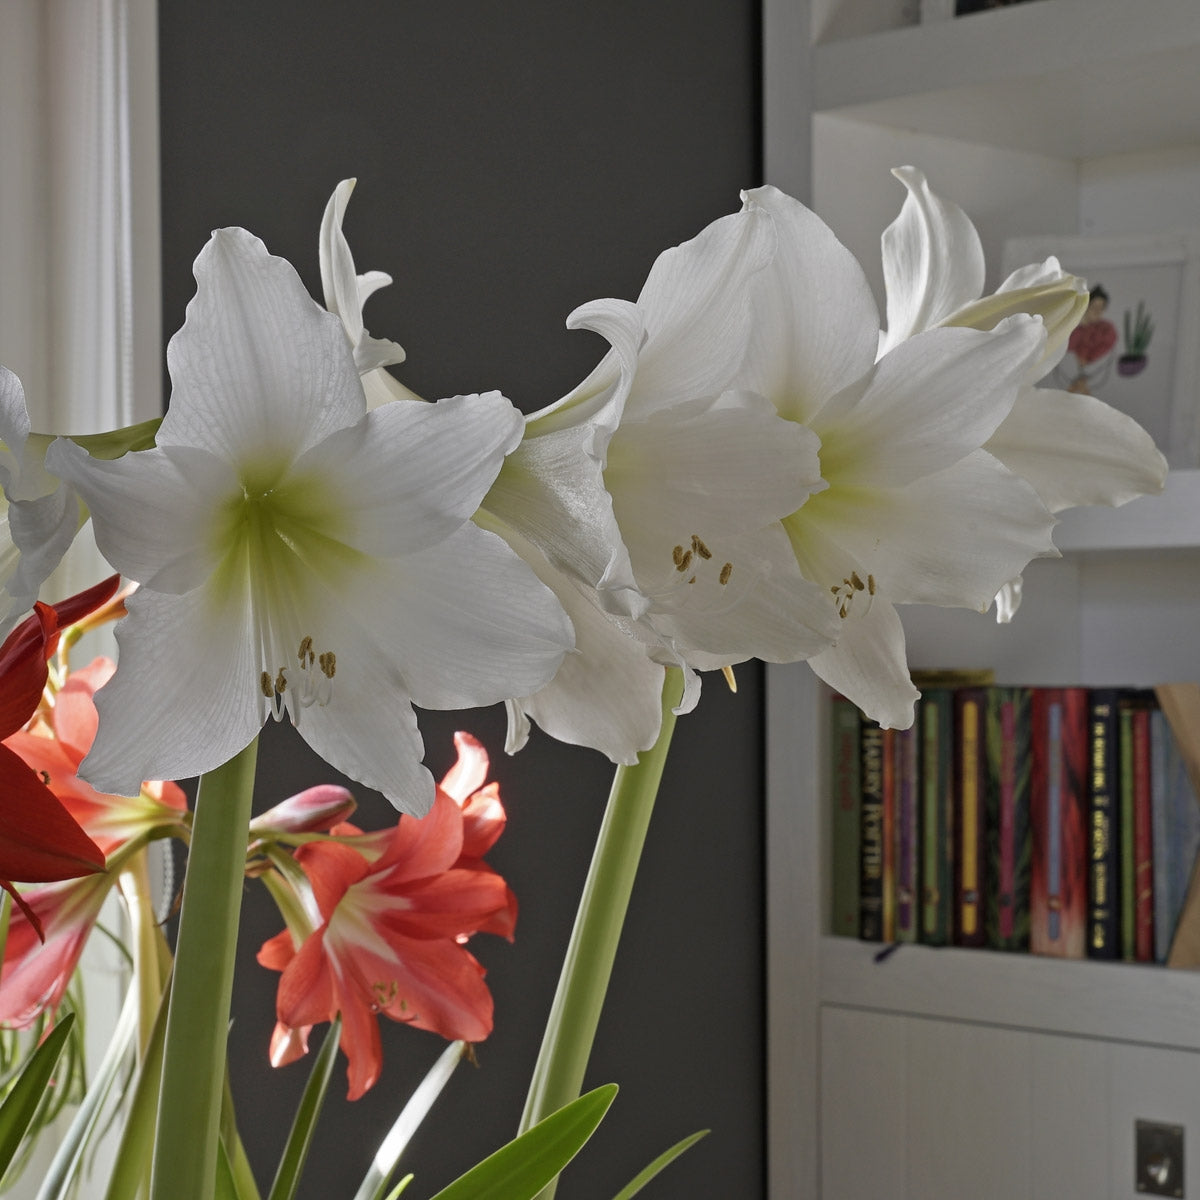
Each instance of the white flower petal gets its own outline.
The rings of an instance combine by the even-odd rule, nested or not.
[[[387,404],[366,414],[356,425],[333,433],[295,463],[294,474],[341,480],[337,503],[353,532],[352,541],[362,553],[394,557],[428,547],[452,533],[476,511],[504,462],[505,455],[520,443],[524,423],[521,414],[499,393],[447,398],[434,404],[409,401]],[[403,447],[404,469],[397,469],[397,447]],[[404,511],[405,521],[396,520],[397,511]]]
[[[821,441],[821,474],[838,485],[898,486],[947,467],[984,443],[1010,411],[1029,364],[1039,356],[1046,335],[1039,319],[1016,316],[987,333],[969,329],[938,328],[908,339],[880,360],[868,377],[832,399],[810,422]]]
[[[240,228],[217,230],[196,260],[197,293],[188,307],[185,323],[167,347],[173,388],[170,405],[156,440],[160,447],[175,444],[202,447],[234,464],[264,460],[290,461],[334,431],[353,424],[365,413],[365,398],[341,322],[312,302],[291,264],[269,254],[261,241]]]
[[[930,603],[985,610],[1000,587],[1023,569],[1032,558],[1057,555],[1050,535],[1055,522],[1032,488],[985,452],[979,450],[948,469],[916,480],[906,487],[873,492],[868,489],[841,489],[815,498],[795,519],[820,528],[823,535],[854,556],[860,573],[865,569],[893,603]]]
[[[662,253],[655,262],[636,303],[645,321],[646,341],[638,358],[637,379],[628,404],[636,408],[644,404],[658,406],[714,395],[726,389],[740,367],[756,315],[750,306],[746,283],[769,263],[776,246],[773,222],[755,205],[740,213],[715,220],[695,238]]]
[[[634,764],[639,752],[649,749],[657,739],[661,723],[661,699],[664,669],[649,659],[646,648],[599,608],[594,596],[564,574],[543,563],[537,573],[552,588],[571,620],[575,631],[575,652],[566,656],[552,681],[535,693],[512,702],[509,709],[510,746],[524,745],[530,717],[547,733],[558,740],[599,750],[615,763]]]
[[[404,681],[393,659],[378,653],[368,638],[354,638],[340,641],[333,699],[326,705],[315,704],[301,711],[296,726],[301,735],[317,754],[342,773],[382,793],[400,811],[421,817],[432,807],[435,791],[433,777],[421,762],[425,750],[413,709],[404,697]]]
[[[699,670],[712,670],[754,658],[769,662],[792,662],[806,659],[831,645],[841,631],[827,589],[803,578],[783,527],[776,523],[753,534],[743,534],[737,539],[736,566],[725,572],[725,556],[716,540],[713,544],[715,571],[694,573],[695,585],[680,579],[680,602],[653,615],[653,626],[687,664]]]
[[[404,362],[404,349],[390,340],[374,338],[366,333],[363,320],[363,306],[367,298],[380,288],[392,283],[390,275],[376,271],[357,276],[352,254],[342,230],[345,211],[356,181],[349,178],[340,182],[326,206],[319,236],[319,256],[321,277],[326,308],[341,319],[359,371],[364,374],[376,368]]]
[[[1049,389],[1026,388],[1021,391],[1011,412],[986,444],[986,449],[1017,474],[1029,481],[1051,512],[1083,504],[1122,504],[1139,495],[1160,493],[1165,482],[1167,463],[1147,433],[1131,418],[1094,397]]]
[[[922,172],[912,167],[896,168],[892,173],[906,186],[907,194],[899,216],[882,235],[883,268],[887,298],[887,330],[880,343],[879,354],[885,354],[902,341],[936,325],[981,294],[985,275],[984,257],[978,234],[966,214],[956,205],[932,193]]]
[[[173,597],[141,588],[126,600],[128,615],[116,625],[120,667],[114,676],[95,696],[100,723],[96,741],[79,774],[100,791],[118,795],[138,795],[143,780],[187,778],[222,765],[251,741],[262,725],[261,699],[257,687],[260,665],[258,646],[251,641],[245,610],[249,598],[239,589],[215,595],[208,588]]]
[[[433,709],[476,707],[534,692],[553,676],[573,642],[570,623],[553,594],[499,537],[468,523],[437,546],[394,560],[383,560],[343,598],[345,619],[353,619],[360,629],[377,630],[371,636],[398,665],[407,691],[418,706]]]
[[[161,592],[180,593],[201,585],[214,567],[213,508],[240,487],[229,463],[207,451],[178,445],[132,453],[115,460],[94,459],[69,439],[59,438],[47,453],[47,462],[58,475],[76,488],[93,514],[97,546],[106,559],[121,573]]]
[[[11,495],[21,494],[15,490],[19,484],[25,444],[31,428],[23,387],[18,377],[9,369],[0,364],[0,490]]]
[[[809,665],[817,675],[838,692],[855,702],[869,718],[888,728],[909,728],[912,724],[919,693],[910,678],[906,661],[904,632],[894,607],[882,597],[876,597],[869,611],[846,621],[842,637],[834,647],[809,659]]]

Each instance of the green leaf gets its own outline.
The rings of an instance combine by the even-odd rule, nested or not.
[[[269,1195],[268,1200],[292,1200],[311,1144],[316,1123],[320,1114],[335,1063],[342,1022],[340,1014],[332,1023],[315,1061],[295,1116]]]
[[[169,983],[163,994],[134,1088],[117,1152],[112,1166],[105,1200],[125,1200],[138,1195],[144,1181],[148,1179],[153,1149],[170,988]]]
[[[392,1191],[388,1193],[386,1200],[397,1200],[407,1188],[414,1178],[413,1174],[409,1174],[402,1179]]]
[[[710,1130],[701,1130],[681,1140],[655,1159],[615,1196],[613,1200],[628,1200],[635,1195],[667,1166],[698,1141],[709,1134]]]
[[[531,1200],[558,1175],[587,1141],[600,1123],[617,1092],[617,1086],[611,1083],[586,1093],[533,1126],[438,1193],[432,1200]]]
[[[0,1175],[7,1169],[14,1157],[52,1079],[54,1071],[75,1019],[74,1013],[64,1016],[32,1054],[23,1068],[18,1079],[0,1107]]]
[[[448,1045],[412,1095],[375,1154],[372,1164],[355,1194],[354,1200],[383,1200],[389,1179],[401,1155],[464,1055],[467,1045],[460,1040]]]
[[[37,1193],[37,1200],[65,1200],[76,1181],[80,1163],[85,1148],[97,1127],[103,1106],[119,1074],[136,1037],[138,1000],[136,986],[129,986],[121,1012],[103,1060],[51,1162]]]
[[[223,1138],[218,1138],[218,1147],[213,1200],[242,1200],[235,1180],[233,1171]]]

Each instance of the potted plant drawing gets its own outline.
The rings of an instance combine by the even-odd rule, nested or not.
[[[1135,314],[1131,317],[1130,311],[1126,310],[1123,317],[1124,351],[1118,359],[1117,368],[1119,374],[1128,377],[1137,375],[1145,368],[1147,361],[1147,350],[1151,340],[1154,328],[1152,320],[1146,310],[1144,301],[1139,301]]]

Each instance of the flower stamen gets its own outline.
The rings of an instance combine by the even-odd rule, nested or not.
[[[260,677],[260,688],[267,702],[267,713],[278,722],[286,715],[298,727],[302,710],[315,704],[324,707],[332,699],[332,681],[336,672],[336,654],[331,651],[315,652],[312,636],[306,636],[301,640],[296,656],[298,668],[280,667],[273,679],[269,670],[263,670]]]
[[[870,611],[871,599],[876,593],[876,582],[873,574],[868,574],[865,584],[856,570],[852,570],[850,576],[845,578],[838,584],[831,586],[830,591],[834,597],[839,617],[845,620],[850,614],[852,604],[856,596],[865,592],[868,597],[866,611]]]

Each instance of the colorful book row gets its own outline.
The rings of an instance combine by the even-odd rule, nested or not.
[[[1200,802],[1178,731],[1152,689],[982,686],[925,687],[910,730],[883,730],[840,695],[831,699],[831,756],[833,867],[833,932],[872,941],[984,947],[1066,957],[1166,962],[1200,845]]]

